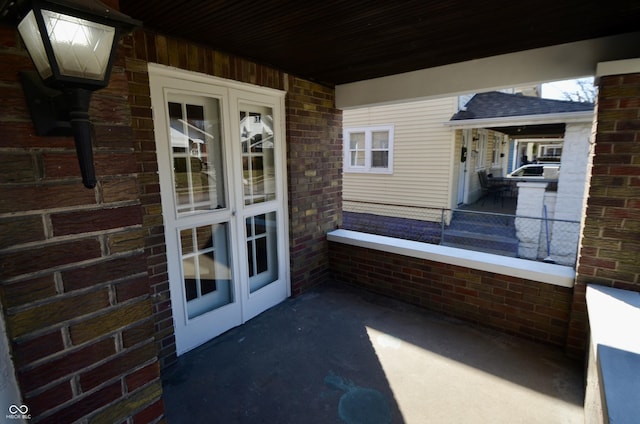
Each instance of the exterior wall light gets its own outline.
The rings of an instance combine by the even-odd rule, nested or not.
[[[37,74],[32,71],[21,71],[20,77],[37,134],[43,136],[73,135],[84,186],[92,189],[96,184],[92,147],[93,141],[93,130],[88,111],[92,92],[107,86],[120,35],[142,24],[96,0],[33,0],[17,2],[16,7],[21,19],[18,25],[18,30],[37,70]]]

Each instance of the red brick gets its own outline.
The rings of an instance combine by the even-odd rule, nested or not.
[[[478,292],[477,290],[473,290],[463,287],[455,287],[454,291],[457,293],[463,294],[463,295],[471,297],[478,297]]]
[[[152,311],[150,298],[145,300],[126,304],[123,306],[111,307],[103,309],[101,314],[93,316],[80,322],[74,323],[69,326],[69,331],[72,343],[78,345],[93,339],[99,338],[146,319],[152,316]]]
[[[25,183],[37,181],[40,177],[40,173],[35,159],[33,155],[28,153],[22,153],[12,154],[7,152],[0,155],[0,183]]]
[[[580,264],[586,266],[591,266],[596,268],[600,268],[615,269],[616,267],[616,261],[614,260],[585,256],[580,258]]]
[[[84,267],[62,272],[62,279],[65,291],[71,291],[94,286],[102,284],[128,276],[135,276],[139,274],[146,273],[146,266],[143,255],[137,253],[137,255],[119,258],[102,262]]]
[[[122,396],[121,383],[117,382],[88,395],[76,398],[78,400],[69,406],[45,418],[40,423],[51,424],[70,423],[75,422],[88,415],[100,408],[113,402]]]
[[[96,204],[95,194],[94,190],[89,190],[85,188],[80,184],[76,182],[70,183],[16,187],[6,186],[0,186],[0,213],[5,213],[29,211]]]
[[[535,312],[543,315],[560,319],[568,320],[569,316],[569,311],[567,308],[559,309],[547,307],[540,305],[536,305]]]
[[[147,295],[149,294],[149,289],[147,276],[145,275],[130,281],[122,282],[115,285],[117,300],[118,303],[137,297]]]
[[[107,290],[87,293],[75,296],[61,296],[53,298],[51,302],[39,304],[31,308],[9,313],[6,318],[7,330],[11,337],[20,337],[50,326],[60,324],[65,321],[96,311],[109,306],[109,298]]]
[[[29,406],[29,411],[33,418],[41,416],[47,411],[56,407],[67,401],[72,399],[73,395],[71,387],[71,383],[68,379],[35,396],[27,396],[24,403]]]
[[[154,335],[154,326],[152,320],[148,320],[133,327],[123,330],[122,335],[123,343],[123,347],[126,348],[133,346],[146,340],[151,339]]]
[[[104,201],[107,203],[122,201],[136,200],[139,194],[137,182],[136,178],[123,178],[123,179],[103,181],[102,185]]]
[[[80,375],[80,384],[84,392],[88,391],[112,379],[121,377],[137,367],[141,364],[147,362],[156,356],[156,347],[152,342],[114,357],[105,363]]]
[[[99,125],[94,125],[95,139],[96,146],[99,148],[122,149],[133,149],[133,129],[128,125],[111,125],[97,124]],[[96,166],[103,166],[102,160],[96,160]],[[135,156],[132,152],[127,156]]]
[[[59,243],[42,245],[32,247],[28,250],[5,254],[3,258],[3,262],[0,268],[0,279],[6,279],[39,270],[45,270],[86,260],[100,257],[102,254],[100,243],[97,239],[91,238],[90,239],[72,240]]]
[[[35,338],[23,341],[13,341],[13,345],[14,361],[17,368],[21,368],[30,363],[61,351],[65,348],[60,330],[56,330],[52,332],[40,335]]]
[[[138,225],[142,224],[142,212],[139,205],[100,209],[89,211],[86,210],[70,212],[64,212],[51,215],[51,220],[53,227],[54,235],[58,236],[98,231],[116,228]]]
[[[68,354],[47,362],[27,371],[19,373],[20,379],[20,386],[26,393],[44,385],[101,361],[115,353],[115,344],[113,339],[106,339],[74,351]]]
[[[101,176],[108,175],[133,174],[137,172],[136,157],[132,153],[127,154],[95,154],[96,173]]]
[[[146,424],[154,421],[160,417],[164,414],[164,405],[162,399],[161,399],[146,408],[142,411],[133,416],[133,424]]]
[[[30,115],[22,87],[18,84],[7,85],[0,85],[0,99],[3,99],[0,103],[0,114],[4,121],[19,121],[30,120]]]
[[[154,362],[126,376],[125,379],[127,390],[129,393],[143,386],[160,377],[160,370],[158,362]]]
[[[18,245],[25,243],[44,240],[45,236],[43,221],[41,216],[24,216],[20,217],[9,217],[0,219],[0,249]]]
[[[3,296],[6,308],[11,308],[16,306],[23,305],[57,295],[53,273],[45,276],[11,284],[7,284],[0,286],[0,292]]]

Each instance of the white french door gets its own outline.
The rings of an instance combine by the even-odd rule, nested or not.
[[[279,91],[260,88],[149,64],[149,72],[167,252],[168,269],[177,351],[179,355],[242,323],[285,299],[289,294],[289,283],[285,176],[283,94]]]

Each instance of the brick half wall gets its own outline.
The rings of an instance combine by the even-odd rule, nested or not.
[[[356,286],[435,311],[496,329],[511,334],[558,346],[564,346],[567,336],[573,289],[504,275],[359,247],[331,242],[329,251],[332,275],[335,280]]]

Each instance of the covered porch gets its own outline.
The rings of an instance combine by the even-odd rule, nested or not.
[[[495,413],[494,422],[533,421],[548,422],[553,413],[579,407],[581,395],[568,386],[561,349],[574,357],[583,357],[589,335],[584,291],[587,283],[638,290],[637,168],[637,124],[637,39],[638,7],[580,8],[580,20],[575,5],[535,4],[535,9],[554,30],[544,37],[534,26],[521,24],[522,8],[449,3],[446,14],[438,5],[421,2],[389,3],[362,13],[370,4],[335,2],[299,4],[245,4],[241,2],[160,2],[152,8],[142,2],[105,0],[111,7],[145,23],[121,41],[109,87],[93,94],[91,118],[95,131],[97,186],[90,190],[81,187],[72,137],[47,138],[36,135],[18,72],[33,69],[16,30],[17,21],[6,15],[0,27],[2,66],[0,111],[5,165],[0,185],[3,263],[0,288],[0,363],[7,379],[0,396],[6,410],[28,411],[34,423],[83,422],[225,422],[227,412],[246,422],[345,421],[344,394],[364,394],[377,399],[375,411],[387,422],[415,422],[413,411],[429,415],[430,421],[472,421]],[[324,299],[335,251],[326,237],[342,223],[342,109],[440,96],[592,74],[597,66],[600,79],[597,144],[582,241],[581,266],[562,287],[537,284],[519,275],[500,280],[491,272],[473,273],[450,264],[416,262],[422,275],[397,262],[410,278],[385,270],[379,287],[386,288],[393,273],[402,299],[416,298],[437,312],[403,315],[393,327],[388,299],[376,297],[369,312],[358,312],[363,305],[324,301],[333,308],[315,309],[312,303]],[[252,88],[265,87],[285,94],[286,149],[282,216],[288,214],[284,251],[292,254],[285,270],[292,299],[178,359],[174,323],[185,318],[171,309],[185,297],[171,291],[167,265],[181,260],[167,248],[160,182],[160,174],[172,168],[159,165],[151,99],[149,66],[171,68]],[[555,344],[551,350],[468,324],[474,322]],[[478,20],[507,22],[524,32],[482,31],[465,23]],[[362,253],[362,267],[372,267],[370,251],[344,245],[340,254]],[[431,314],[455,312],[467,321],[462,324]],[[224,211],[240,232],[243,223],[229,206]],[[457,330],[434,339],[444,321]],[[414,311],[413,306],[395,304],[399,312]],[[550,6],[555,10],[553,26],[547,19]],[[482,297],[505,289],[510,288],[488,301]],[[525,356],[508,360],[514,348]],[[345,267],[345,276],[363,268]],[[534,300],[551,301],[556,310]],[[468,334],[468,343],[453,342]],[[435,45],[415,45],[417,39]],[[224,351],[225,344],[241,349]]]
[[[172,423],[249,422],[361,423],[467,423],[472,422],[517,423],[583,423],[583,363],[567,358],[562,349],[493,331],[357,288],[350,287],[334,280],[298,297],[290,299],[243,325],[180,357],[177,364],[164,372],[163,385],[167,420]]]

